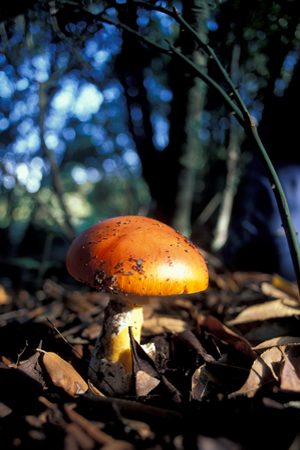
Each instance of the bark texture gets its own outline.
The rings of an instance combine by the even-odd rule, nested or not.
[[[171,64],[170,77],[170,82],[173,92],[172,112],[170,118],[170,133],[169,144],[164,153],[160,177],[160,192],[156,199],[156,217],[169,224],[186,236],[190,236],[191,228],[191,213],[195,183],[195,177],[201,150],[201,143],[198,136],[200,125],[200,114],[204,105],[206,94],[206,84],[199,79],[191,76],[185,70],[180,60],[173,60]],[[198,33],[205,41],[207,37],[207,28],[206,24],[209,14],[209,9],[207,1],[188,0],[183,3],[183,17]],[[202,70],[206,72],[207,62],[206,57],[197,47],[186,30],[181,29],[178,45],[184,54],[189,56]]]

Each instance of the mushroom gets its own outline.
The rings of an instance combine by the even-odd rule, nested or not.
[[[120,394],[130,389],[132,376],[132,363],[129,332],[128,327],[132,327],[133,337],[140,343],[143,314],[142,307],[149,303],[149,296],[164,296],[193,293],[205,290],[208,285],[208,270],[204,259],[194,244],[170,227],[156,220],[140,216],[122,216],[108,219],[91,226],[79,234],[73,241],[68,251],[66,261],[67,270],[76,279],[84,284],[110,293],[110,301],[106,309],[102,331],[96,342],[90,365],[90,378],[95,385],[109,394]]]

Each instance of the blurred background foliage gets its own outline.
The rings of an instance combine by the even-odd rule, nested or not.
[[[6,275],[15,267],[38,270],[40,278],[50,267],[62,267],[67,247],[76,233],[99,220],[118,215],[129,214],[151,215],[173,226],[208,250],[220,250],[226,241],[229,221],[255,208],[256,200],[249,193],[249,172],[255,181],[258,173],[262,176],[242,131],[215,92],[191,76],[181,62],[175,61],[166,42],[171,41],[219,82],[214,62],[206,59],[172,16],[174,6],[211,46],[231,74],[250,113],[256,121],[271,158],[276,164],[300,162],[295,146],[298,141],[296,117],[293,107],[300,97],[296,74],[299,66],[300,20],[297,0],[278,1],[258,0],[246,3],[241,0],[148,1],[57,0],[48,2],[25,0],[19,4],[6,2],[0,9],[0,219],[1,261]],[[222,209],[225,191],[232,202]],[[227,225],[220,227],[220,215],[227,216]],[[172,14],[168,15],[154,6],[167,8]],[[166,49],[160,53],[156,45]]]

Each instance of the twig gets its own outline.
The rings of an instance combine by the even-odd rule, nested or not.
[[[27,348],[28,346],[28,342],[26,339],[26,343],[25,346],[22,351],[18,354],[16,365],[18,366],[19,364],[20,358]]]
[[[82,355],[80,355],[80,354],[68,341],[59,331],[49,319],[50,318],[46,318],[47,320],[53,328],[64,341],[64,342],[68,344],[68,347],[69,345],[76,354],[77,352],[77,355],[81,358],[79,359],[83,359]]]
[[[222,194],[221,192],[217,192],[210,200],[206,206],[204,208],[198,218],[197,221],[200,225],[204,225],[209,219],[219,206],[222,200]]]

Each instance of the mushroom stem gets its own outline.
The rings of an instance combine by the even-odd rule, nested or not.
[[[142,306],[136,306],[130,303],[130,296],[127,296],[126,303],[118,297],[112,298],[106,309],[102,332],[99,338],[99,345],[99,352],[108,360],[122,364],[126,373],[132,372],[132,362],[129,332],[128,327],[132,327],[132,333],[137,342],[140,343],[141,335],[141,330],[143,322],[143,313]]]

